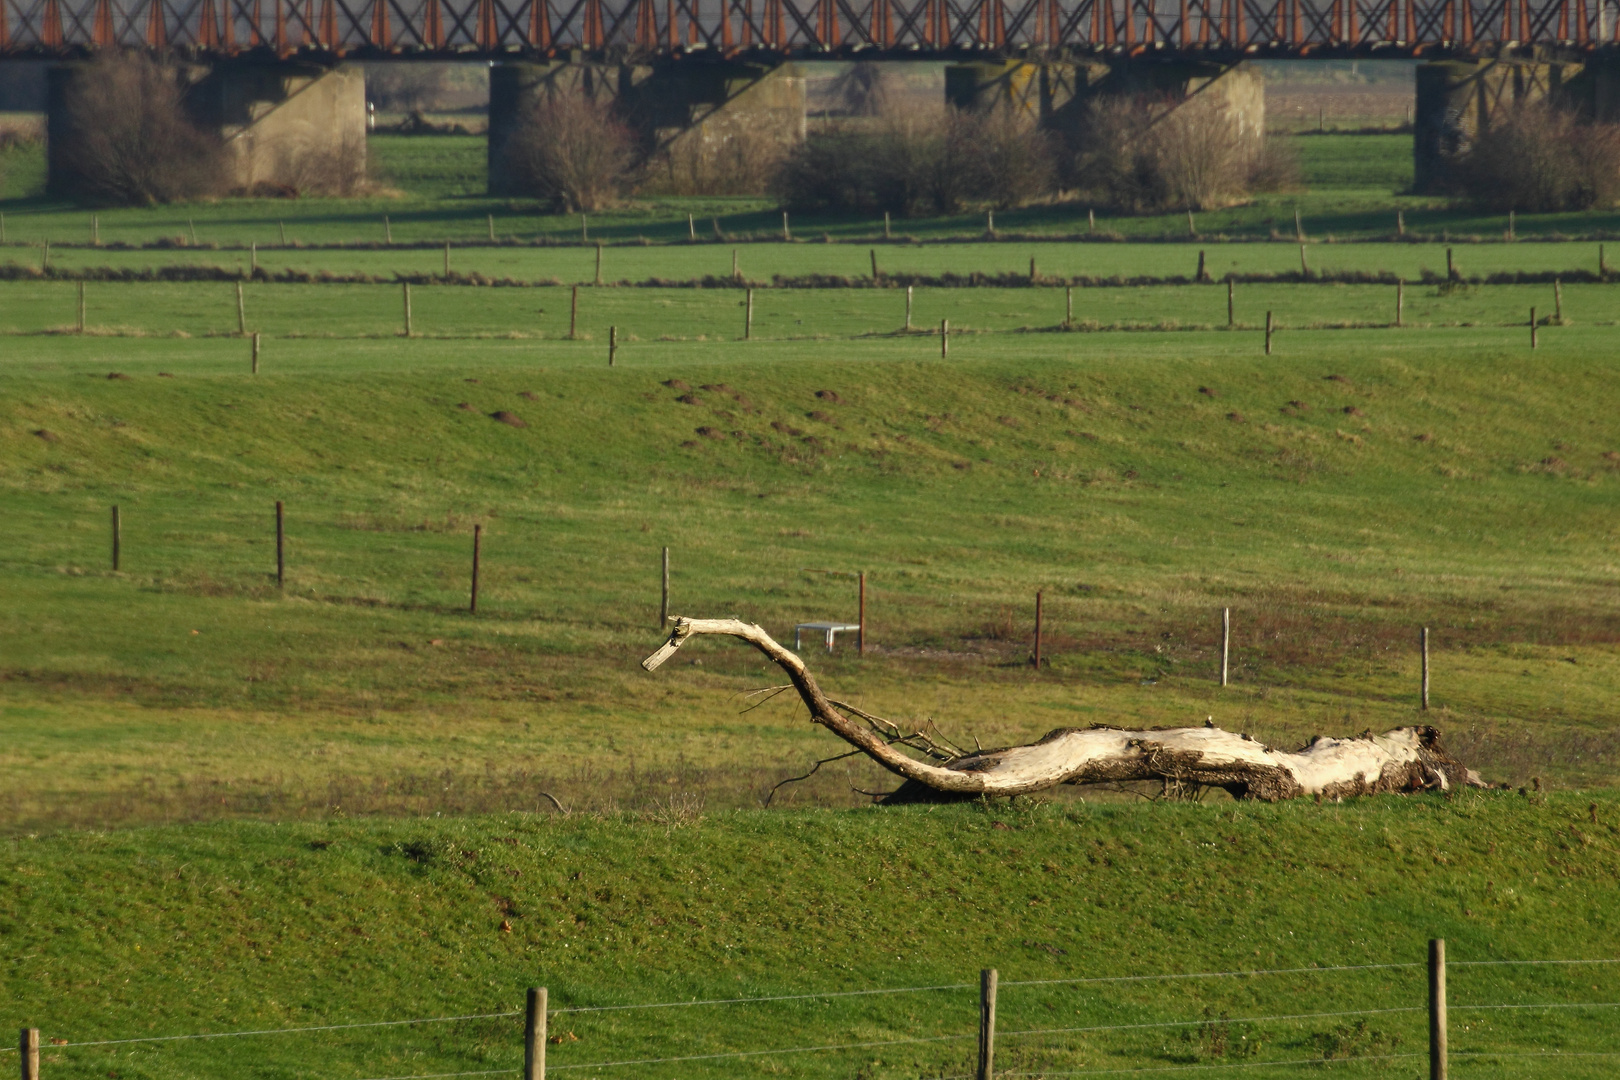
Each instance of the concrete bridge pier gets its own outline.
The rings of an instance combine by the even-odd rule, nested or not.
[[[1147,57],[1060,60],[989,60],[949,65],[945,71],[946,99],[953,106],[970,109],[1004,109],[1011,118],[1022,118],[1053,132],[1075,147],[1084,137],[1086,113],[1093,102],[1109,97],[1144,99],[1171,108],[1198,97],[1216,99],[1236,121],[1240,131],[1260,141],[1265,131],[1264,78],[1249,64]]]
[[[508,142],[523,124],[534,122],[537,107],[547,96],[573,94],[616,102],[646,161],[675,190],[723,190],[727,185],[723,173],[743,167],[765,168],[806,137],[805,79],[794,64],[765,64],[729,59],[686,56],[633,64],[602,62],[573,57],[546,62],[502,63],[491,69],[488,154],[490,195],[512,196],[525,194],[507,156]]]
[[[1446,189],[1450,164],[1467,151],[1475,138],[1506,112],[1521,105],[1545,102],[1593,120],[1611,122],[1620,117],[1620,64],[1608,56],[1576,59],[1495,58],[1439,61],[1422,64],[1416,69],[1414,135],[1414,189],[1421,193],[1437,193]]]
[[[246,60],[176,65],[172,74],[183,86],[182,104],[193,124],[220,137],[224,150],[223,182],[230,191],[281,190],[306,193],[347,193],[364,177],[366,168],[366,112],[363,74],[359,68],[302,63],[256,63]],[[47,191],[54,196],[72,198],[81,194],[82,178],[75,172],[73,150],[82,137],[69,105],[74,89],[91,71],[88,61],[54,66],[47,74]]]

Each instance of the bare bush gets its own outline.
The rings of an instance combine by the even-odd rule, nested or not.
[[[148,205],[216,193],[224,186],[225,157],[220,139],[198,128],[186,115],[181,73],[142,54],[104,52],[84,65],[68,85],[64,104],[66,137],[53,153],[60,165],[67,194],[86,202],[122,205]]]
[[[640,190],[658,194],[700,195],[758,194],[767,190],[791,148],[772,123],[750,123],[748,117],[727,115],[723,112],[678,137],[648,165]]]
[[[932,114],[897,110],[872,129],[838,128],[812,137],[788,156],[773,188],[784,206],[800,211],[889,212],[903,216],[956,212],[970,204],[1014,206],[1050,191],[1053,174],[1051,152],[1045,135],[1030,125],[998,113],[973,113],[947,109]]]
[[[512,175],[521,189],[563,212],[594,212],[612,204],[628,183],[634,152],[631,132],[615,115],[611,105],[576,94],[561,94],[543,99],[507,141],[504,150]]]
[[[1078,182],[1122,209],[1139,212],[1179,209],[1206,210],[1233,203],[1245,195],[1259,144],[1220,101],[1200,95],[1179,103],[1142,98],[1102,98],[1090,107],[1075,171]]]
[[[1525,103],[1493,119],[1489,128],[1477,135],[1452,168],[1452,180],[1464,195],[1484,207],[1500,211],[1513,210],[1536,212],[1585,209],[1613,205],[1620,193],[1620,125],[1583,123],[1574,114],[1545,102]]]
[[[333,196],[350,196],[364,193],[371,187],[365,136],[357,134],[345,135],[339,146],[311,145],[304,139],[294,137],[267,147],[275,182],[254,184],[247,194],[259,196],[300,195]]]
[[[1264,192],[1269,193],[1297,190],[1303,186],[1303,175],[1296,143],[1291,136],[1269,135],[1264,138],[1250,163],[1247,180],[1248,191],[1252,193]]]

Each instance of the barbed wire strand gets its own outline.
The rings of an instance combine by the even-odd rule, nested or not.
[[[1401,963],[1258,970],[1105,977],[1093,977],[1069,979],[1013,980],[999,982],[1000,987],[1148,981],[1253,976],[1260,976],[1415,968],[1425,967],[1425,963]]]
[[[772,996],[657,1003],[601,1006],[580,1006],[548,1010],[548,1015],[588,1012],[654,1009],[678,1007],[801,1000],[966,989],[977,987],[975,983],[906,987]]]
[[[54,1048],[99,1046],[186,1040],[199,1040],[232,1037],[274,1035],[397,1026],[482,1019],[508,1018],[524,1015],[521,1011],[424,1018],[408,1020],[365,1022],[276,1029],[246,1030],[229,1032],[175,1035],[72,1042],[54,1044]]]
[[[1447,961],[1448,966],[1454,967],[1475,966],[1536,965],[1568,965],[1611,964],[1620,963],[1620,958],[1612,959],[1564,959],[1542,960],[1493,960],[1471,961]]]

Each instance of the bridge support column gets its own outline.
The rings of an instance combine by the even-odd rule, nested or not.
[[[223,145],[222,185],[229,191],[282,190],[310,193],[348,194],[364,177],[366,164],[366,116],[363,73],[359,69],[290,63],[222,62],[211,66],[194,63],[175,67],[171,74],[184,87],[181,106],[195,126],[218,137]],[[77,198],[85,191],[75,151],[82,136],[69,104],[76,86],[91,76],[91,63],[79,62],[56,66],[48,72],[47,128],[48,132],[47,191],[58,197]],[[165,146],[152,152],[173,152]]]
[[[1073,147],[1083,140],[1087,111],[1093,102],[1110,97],[1141,98],[1173,106],[1197,97],[1214,98],[1237,121],[1240,131],[1260,140],[1265,132],[1264,78],[1250,65],[1143,57],[1139,58],[1056,61],[978,61],[947,66],[945,73],[946,101],[959,108],[978,109],[998,108],[1052,131]]]
[[[1612,120],[1620,110],[1620,96],[1613,62],[1579,62],[1505,59],[1434,61],[1416,68],[1414,138],[1414,190],[1432,194],[1446,189],[1450,165],[1505,111],[1521,105],[1545,101],[1599,119]]]
[[[723,59],[685,57],[642,64],[598,63],[571,58],[547,63],[502,63],[491,70],[489,118],[489,194],[508,196],[523,195],[507,159],[507,142],[523,124],[535,122],[536,108],[550,95],[576,94],[615,102],[650,167],[654,185],[680,191],[753,190],[755,177],[740,177],[739,171],[769,169],[781,155],[804,139],[806,126],[805,82],[794,64],[771,65]]]

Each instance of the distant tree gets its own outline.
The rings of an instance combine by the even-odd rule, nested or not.
[[[1493,210],[1543,211],[1576,210],[1613,205],[1620,194],[1620,126],[1582,122],[1571,112],[1544,101],[1520,105],[1493,119],[1488,129],[1478,134],[1451,170],[1457,187],[1474,202]]]

